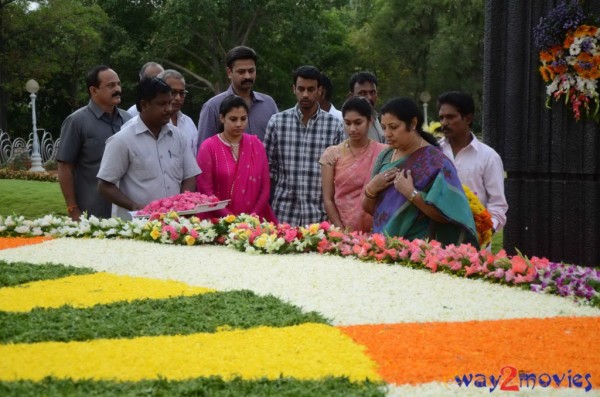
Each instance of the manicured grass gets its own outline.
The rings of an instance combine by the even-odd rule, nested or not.
[[[503,247],[503,230],[502,230],[497,233],[493,234],[492,238],[491,247],[491,251],[495,254],[499,252]]]
[[[318,396],[326,397],[330,396],[349,397],[382,397],[386,395],[380,384],[371,382],[353,383],[343,378],[329,378],[317,381],[302,381],[291,379],[263,380],[249,381],[238,379],[225,381],[217,377],[180,381],[155,380],[138,382],[72,381],[47,378],[40,382],[23,381],[15,382],[0,382],[0,395],[15,397],[36,397],[40,396],[53,397],[72,396],[76,397],[103,396],[109,397],[116,396],[130,397],[149,396],[205,396],[218,397],[251,396],[311,397]]]
[[[4,261],[0,261],[0,287],[13,286],[33,281],[56,279],[59,278],[74,275],[78,275],[95,273],[94,269],[84,268],[78,268],[69,266],[48,264],[44,265],[37,265],[19,262],[20,263],[8,263]]]
[[[0,180],[0,215],[11,215],[13,214],[22,215],[29,219],[36,219],[48,214],[53,213],[59,215],[66,215],[66,206],[58,183],[54,182],[45,182],[5,179]]]

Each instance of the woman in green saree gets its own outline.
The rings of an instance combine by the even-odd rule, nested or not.
[[[478,247],[476,229],[472,213],[453,164],[441,151],[435,138],[421,129],[423,118],[418,106],[409,98],[395,98],[388,101],[381,109],[381,124],[390,147],[382,151],[375,162],[371,180],[366,186],[362,203],[363,209],[374,216],[373,232],[382,233],[388,236],[399,236],[410,240],[418,238],[436,240],[445,245],[468,243]]]

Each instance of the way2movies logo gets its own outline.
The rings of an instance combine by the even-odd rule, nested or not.
[[[456,375],[453,380],[448,381],[448,384],[455,384],[461,387],[466,387],[489,388],[490,393],[494,391],[498,388],[502,391],[519,391],[522,389],[534,389],[537,387],[548,388],[546,387],[565,388],[582,388],[588,393],[592,388],[591,377],[590,373],[585,374],[573,373],[571,369],[564,373],[554,373],[556,374],[544,373],[538,374],[524,371],[518,371],[516,367],[508,365],[502,368],[497,376],[493,375],[486,375],[481,373],[471,374]]]

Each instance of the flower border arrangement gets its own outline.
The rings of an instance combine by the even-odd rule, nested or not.
[[[539,56],[542,65],[539,70],[544,82],[547,83],[546,90],[547,97],[546,106],[550,108],[549,103],[552,98],[557,101],[564,97],[565,104],[569,104],[575,119],[579,121],[584,110],[586,116],[595,121],[600,121],[600,98],[598,90],[598,83],[600,79],[600,30],[597,22],[590,17],[585,15],[580,0],[564,0],[546,16],[541,18],[539,24],[533,29],[536,48],[540,51]]]
[[[327,222],[300,227],[262,222],[255,216],[243,214],[237,216],[231,215],[219,219],[201,220],[196,217],[181,217],[174,212],[149,219],[135,219],[127,222],[117,218],[101,219],[84,215],[78,223],[69,218],[50,215],[34,220],[28,220],[21,216],[0,217],[0,236],[14,237],[39,236],[89,238],[125,238],[169,244],[191,245],[210,244],[222,244],[248,253],[261,254],[281,254],[311,252],[334,255],[354,257],[361,260],[403,265],[415,268],[428,269],[432,272],[442,271],[461,277],[474,277],[508,285],[519,285],[537,292],[543,291],[587,300],[600,301],[600,270],[569,265],[551,263],[547,258],[529,257],[520,254],[509,257],[503,249],[496,255],[485,249],[478,250],[469,244],[442,246],[439,242],[418,239],[411,241],[398,237],[387,237],[381,234],[369,234],[358,232],[345,233]]]
[[[464,191],[469,203],[474,219],[478,236],[478,241],[481,247],[485,247],[491,243],[492,237],[493,222],[490,214],[482,204],[477,195],[472,192],[466,185],[462,185]]]

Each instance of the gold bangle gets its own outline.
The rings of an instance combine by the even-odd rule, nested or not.
[[[69,213],[69,214],[75,210],[77,207],[78,209],[78,205],[70,205],[72,206],[67,206],[67,213]]]
[[[368,186],[365,186],[365,188],[364,192],[366,197],[370,199],[376,199],[377,197],[378,196],[373,194],[369,191]]]

